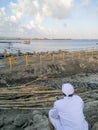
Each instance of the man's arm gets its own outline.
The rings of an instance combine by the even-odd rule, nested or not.
[[[57,109],[55,104],[54,102],[54,106],[49,112],[49,114],[51,117],[56,119],[59,118]]]

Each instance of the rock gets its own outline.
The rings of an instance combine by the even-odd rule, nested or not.
[[[15,129],[17,128],[13,125],[7,125],[1,130],[17,130],[19,129]]]
[[[39,123],[37,122],[41,121],[42,117],[42,115],[37,114],[35,115],[34,115],[33,119],[34,123]]]
[[[34,123],[34,127],[38,129],[36,130],[49,130],[49,125],[48,120],[46,116],[38,115],[38,114],[34,116],[34,121],[33,119]]]
[[[0,128],[2,128],[4,124],[4,122],[1,118],[0,120]]]
[[[17,127],[26,127],[28,124],[28,120],[27,116],[23,114],[18,114],[20,115],[17,115],[14,121],[14,125]]]
[[[92,130],[98,130],[98,122],[96,122],[93,127]]]
[[[33,111],[32,114],[33,125],[32,123],[31,125],[26,127],[24,130],[50,130],[49,126],[48,119],[45,115],[43,115],[41,111]],[[30,120],[30,119],[29,118],[29,120]]]
[[[85,114],[88,122],[89,122],[89,124],[90,130],[94,124],[94,123],[98,121],[98,100],[94,100],[96,101],[91,102],[93,101],[89,102],[88,102],[85,104],[84,111]]]
[[[14,118],[12,117],[8,118],[10,117],[6,117],[4,120],[4,124],[6,125],[10,125],[14,122]]]
[[[44,128],[45,129],[41,128],[43,129],[37,129],[40,130],[50,130],[50,128],[48,127]]]
[[[41,115],[43,114],[39,111],[36,110],[32,112],[32,114],[33,116],[37,114]]]
[[[6,118],[7,117],[3,116],[0,118],[0,127],[1,129],[4,125],[5,124],[4,121]]]
[[[26,127],[24,130],[34,130],[34,126],[31,125],[31,126]]]

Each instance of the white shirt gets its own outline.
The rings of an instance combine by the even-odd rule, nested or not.
[[[50,120],[53,124],[56,129],[57,130],[88,130],[88,125],[86,121],[84,116],[83,111],[84,104],[82,100],[79,96],[75,95],[71,97],[64,97],[63,99],[57,100],[54,104],[53,110],[52,108],[49,112],[49,116]]]

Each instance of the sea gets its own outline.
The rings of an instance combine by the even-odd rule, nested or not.
[[[0,40],[0,53],[3,53],[6,49],[7,53],[18,53],[16,52],[21,51],[22,53],[31,52],[29,53],[38,52],[44,52],[48,51],[50,52],[62,50],[70,51],[85,50],[98,49],[98,39],[81,39],[83,40],[79,39],[70,39],[66,40],[61,39],[57,40],[30,40],[30,44],[24,44],[24,40]]]

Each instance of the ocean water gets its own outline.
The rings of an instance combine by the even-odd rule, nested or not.
[[[32,40],[31,39],[30,44],[24,44],[24,41],[22,40],[0,40],[0,53],[4,52],[5,48],[7,51],[7,53],[17,53],[18,51],[19,50],[24,53],[27,52],[34,52],[34,51],[38,52],[42,52],[49,51],[49,52],[61,50],[74,51],[79,50],[83,50],[98,49],[98,39],[86,40],[80,40],[76,39],[78,40]],[[6,42],[5,41],[9,43],[4,43],[2,42]]]

